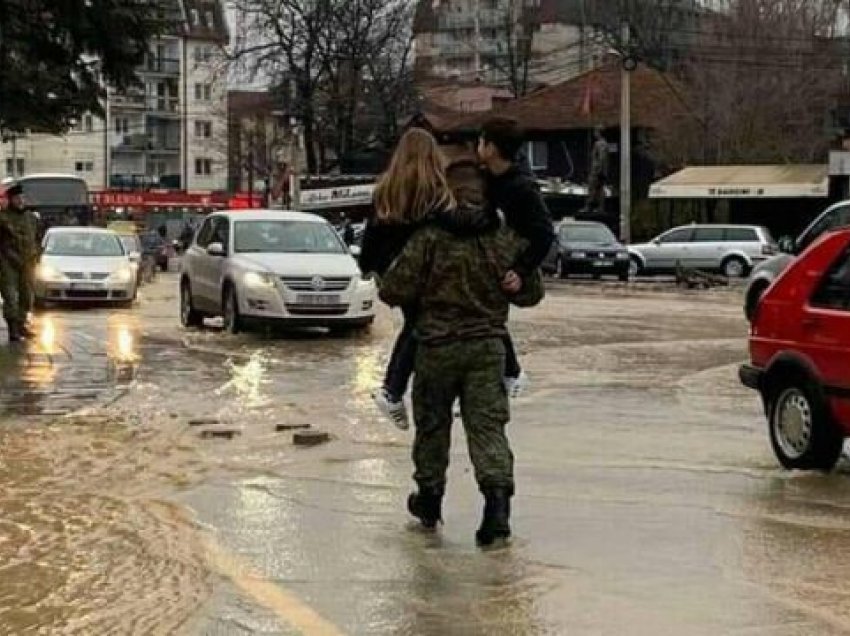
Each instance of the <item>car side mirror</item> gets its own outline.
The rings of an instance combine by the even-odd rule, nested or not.
[[[140,263],[142,259],[142,256],[140,252],[134,251],[129,253],[128,257],[131,262],[136,263]]]
[[[226,257],[226,252],[223,245],[220,243],[216,242],[210,244],[207,248],[207,255],[215,257]]]
[[[356,258],[360,256],[361,254],[361,250],[360,246],[356,245],[351,245],[350,247],[349,245],[349,250],[350,254]]]
[[[795,251],[795,244],[794,240],[787,236],[784,236],[780,238],[778,243],[780,251],[787,254],[793,254]]]
[[[659,246],[663,243],[662,242],[660,238],[656,238],[652,240],[652,243],[657,246]]]

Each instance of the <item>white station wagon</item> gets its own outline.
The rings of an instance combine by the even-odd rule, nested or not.
[[[205,219],[184,257],[180,286],[181,320],[185,327],[199,326],[206,316],[222,316],[226,330],[234,334],[256,323],[277,323],[287,326],[318,326],[337,331],[367,328],[374,320],[377,302],[377,289],[374,281],[363,277],[355,260],[332,226],[320,216],[290,211],[254,210],[215,213]]]

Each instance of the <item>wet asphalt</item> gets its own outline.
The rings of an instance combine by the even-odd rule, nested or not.
[[[460,427],[456,427],[443,527],[435,535],[415,531],[403,508],[410,482],[410,435],[379,419],[368,395],[380,380],[398,318],[384,311],[370,336],[336,337],[313,333],[226,335],[214,327],[187,333],[176,325],[175,281],[167,277],[145,291],[133,310],[55,310],[40,318],[39,342],[0,354],[0,633],[76,633],[520,635],[555,634],[842,634],[850,631],[849,481],[845,466],[831,476],[780,471],[770,451],[758,397],[737,384],[736,366],[746,358],[746,330],[737,290],[682,292],[662,286],[555,284],[542,307],[514,314],[512,328],[533,387],[515,403],[509,432],[517,459],[514,540],[509,549],[482,553],[472,542],[481,507]],[[331,442],[310,449],[293,446],[291,428],[308,425],[330,434]]]

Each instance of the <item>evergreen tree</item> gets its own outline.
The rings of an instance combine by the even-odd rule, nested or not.
[[[0,130],[5,135],[28,130],[57,133],[67,131],[80,115],[87,112],[102,116],[107,84],[121,90],[138,83],[135,70],[144,60],[150,39],[169,27],[168,17],[161,7],[169,3],[150,0],[0,0]]]

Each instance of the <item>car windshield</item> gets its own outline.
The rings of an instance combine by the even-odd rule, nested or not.
[[[129,253],[133,252],[140,251],[139,239],[135,236],[124,235],[120,237],[122,243],[126,252]]]
[[[560,228],[559,233],[562,242],[599,243],[615,243],[616,239],[613,234],[607,227],[600,225],[565,225]]]
[[[302,221],[258,220],[260,221],[236,221],[235,228],[234,252],[241,253],[345,253],[345,247],[335,230],[327,223]]]
[[[47,239],[44,251],[45,255],[58,256],[91,257],[114,257],[123,256],[125,252],[121,242],[116,235],[87,232],[63,232],[50,234]]]

